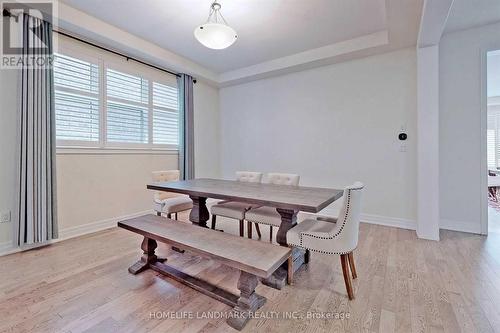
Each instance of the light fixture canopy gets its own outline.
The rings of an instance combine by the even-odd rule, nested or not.
[[[238,37],[236,31],[228,25],[226,21],[220,12],[221,6],[216,0],[211,5],[209,16],[206,23],[199,26],[195,29],[194,34],[195,38],[203,45],[208,48],[215,49],[224,49],[232,45]]]

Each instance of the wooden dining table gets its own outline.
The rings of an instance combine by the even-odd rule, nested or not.
[[[278,244],[282,246],[288,246],[286,240],[286,232],[297,224],[297,215],[299,211],[317,213],[343,196],[343,190],[336,189],[298,186],[276,185],[272,184],[243,182],[228,180],[200,178],[190,180],[167,182],[157,182],[148,184],[147,188],[153,190],[185,194],[193,200],[193,207],[188,218],[193,224],[206,228],[210,215],[206,205],[207,198],[235,201],[264,206],[274,207],[281,217],[282,222],[278,230],[276,238]],[[286,262],[270,278],[262,282],[269,286],[280,289],[285,285],[288,269]],[[293,247],[293,271],[297,270],[305,263],[304,250]]]

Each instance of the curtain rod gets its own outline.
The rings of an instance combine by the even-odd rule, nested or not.
[[[59,34],[78,41],[86,44],[100,49],[114,54],[125,58],[128,62],[128,60],[132,60],[139,63],[153,68],[170,74],[175,76],[180,77],[180,74],[157,66],[143,61],[125,54],[119,52],[105,47],[83,39],[67,33],[57,30],[53,29],[53,31]]]
[[[152,64],[146,62],[130,56],[111,49],[105,47],[83,39],[67,33],[54,29],[52,30],[59,34],[86,44],[117,55],[123,57],[127,60],[132,60],[139,63],[153,68],[170,74],[180,78],[180,74]],[[18,16],[13,14],[8,10],[4,8],[3,13],[3,17],[16,17]],[[196,83],[196,79],[193,79],[193,83]]]

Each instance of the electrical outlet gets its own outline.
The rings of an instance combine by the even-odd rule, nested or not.
[[[11,221],[11,212],[9,211],[5,212],[2,212],[0,215],[0,223],[7,223]]]

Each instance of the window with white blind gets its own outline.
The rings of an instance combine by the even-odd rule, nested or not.
[[[153,143],[157,144],[178,145],[179,118],[178,115],[178,94],[177,89],[169,86],[154,82],[153,87]]]
[[[148,115],[149,107],[149,80],[117,71],[108,68],[106,75],[107,97],[107,142],[114,142],[142,144],[147,144],[149,140],[149,119]]]
[[[500,110],[488,110],[487,121],[487,157],[488,169],[495,169],[500,168]]]
[[[98,64],[89,62],[58,54],[56,54],[54,62],[55,107],[56,119],[56,135],[58,140],[92,142],[99,142],[99,68]]]
[[[150,69],[139,70],[137,64],[127,71],[127,63],[116,67],[114,63],[98,57],[94,62],[63,54],[56,54],[54,67],[56,118],[56,135],[59,146],[96,146],[104,148],[161,148],[178,149],[179,117],[178,90],[174,80],[161,80],[163,73],[155,73]]]

